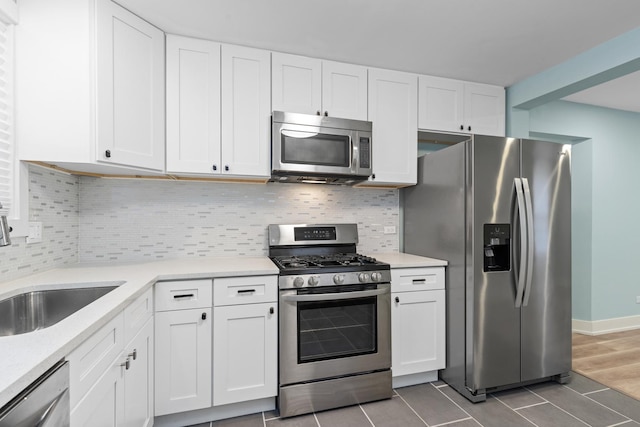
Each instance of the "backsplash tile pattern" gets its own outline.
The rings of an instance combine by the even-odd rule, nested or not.
[[[288,184],[239,184],[116,179],[100,179],[89,177],[80,177],[79,262],[106,261],[137,261],[190,256],[262,256],[267,254],[268,247],[266,226],[271,223],[325,223],[358,222],[360,240],[358,251],[364,253],[389,252],[398,251],[399,241],[397,234],[383,235],[383,226],[399,226],[399,191],[391,189],[369,189],[322,185]]]
[[[14,279],[63,265],[73,264],[77,262],[78,224],[78,178],[51,170],[31,165],[29,169],[29,221],[38,221],[43,223],[42,242],[27,244],[23,238],[13,238],[11,246],[0,248],[0,282]]]

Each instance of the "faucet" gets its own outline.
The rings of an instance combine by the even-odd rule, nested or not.
[[[10,232],[10,227],[8,226],[7,217],[4,215],[0,215],[0,247],[5,246],[11,245]],[[0,202],[0,209],[2,209],[2,205]]]

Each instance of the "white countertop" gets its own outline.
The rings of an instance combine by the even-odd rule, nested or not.
[[[72,267],[55,269],[8,282],[0,283],[0,300],[20,293],[34,290],[78,287],[82,284],[102,282],[125,281],[118,288],[54,325],[41,330],[19,335],[0,337],[0,408],[58,361],[63,358],[156,282],[160,280],[193,279],[238,276],[245,276],[278,274],[278,268],[266,257],[219,257],[215,258],[187,258],[144,263],[76,265]]]
[[[80,287],[90,284],[97,287],[103,282],[125,282],[121,286],[56,324],[45,329],[15,336],[0,337],[0,408],[58,361],[63,358],[156,282],[162,280],[183,280],[222,277],[278,274],[278,268],[266,257],[217,257],[213,258],[190,258],[166,260],[142,263],[114,264],[110,263],[90,264],[79,264],[71,267],[55,269],[0,284],[0,300],[25,292],[35,290]],[[372,255],[379,260],[390,264],[392,268],[431,267],[448,265],[446,261],[400,253],[377,253]]]
[[[447,266],[449,262],[442,260],[436,259],[404,253],[399,253],[395,252],[393,253],[381,253],[371,254],[378,260],[390,264],[391,268],[408,268],[431,267]]]

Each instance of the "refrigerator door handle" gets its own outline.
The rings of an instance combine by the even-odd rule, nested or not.
[[[515,303],[515,307],[519,309],[522,305],[527,267],[527,252],[528,246],[527,242],[528,238],[527,233],[527,221],[525,203],[525,199],[522,181],[520,178],[514,178],[514,185],[516,194],[518,218],[520,225],[520,254],[517,283],[517,287]]]
[[[528,306],[529,297],[531,292],[533,266],[534,244],[533,223],[532,200],[529,184],[527,178],[522,178],[522,183],[525,201],[526,218],[527,228],[527,248],[526,271],[525,289],[522,306]]]

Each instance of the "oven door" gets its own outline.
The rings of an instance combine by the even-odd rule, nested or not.
[[[391,367],[390,312],[390,284],[355,285],[280,291],[280,385],[284,385],[387,369]]]

